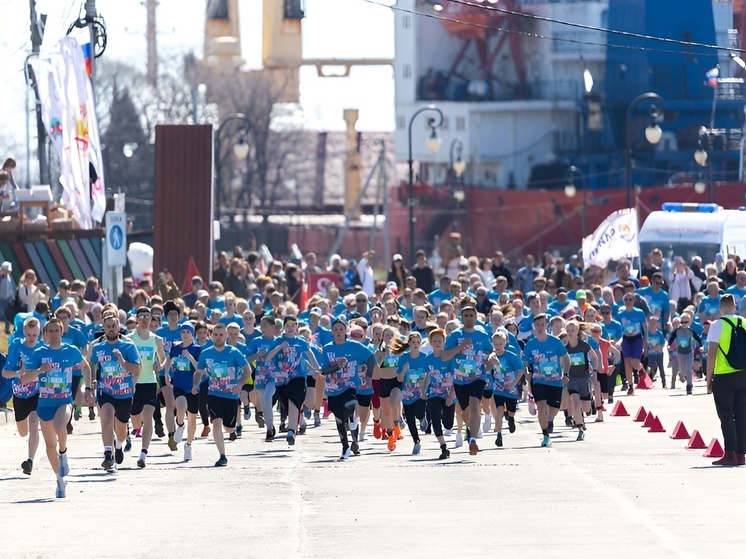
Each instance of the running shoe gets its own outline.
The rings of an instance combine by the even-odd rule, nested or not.
[[[495,445],[498,447],[502,447],[503,445],[503,441],[502,434],[500,433],[498,433],[496,438]]]
[[[115,465],[114,461],[113,456],[109,455],[106,455],[101,465],[103,469],[107,471],[111,471],[115,469]]]
[[[421,443],[417,442],[419,443],[415,443],[412,451],[412,455],[419,455],[421,450]]]
[[[265,441],[266,442],[273,442],[274,437],[272,431],[273,430],[268,430],[266,434]]]
[[[183,436],[186,423],[179,425],[177,423],[177,427],[174,434],[174,440],[178,443],[182,441],[183,440]]]
[[[124,448],[124,452],[128,452],[131,451],[132,444],[129,436],[127,436]]]
[[[477,454],[479,450],[478,445],[475,439],[472,439],[470,443],[469,444],[469,454],[472,455],[477,455]]]
[[[192,460],[192,449],[191,444],[185,444],[184,447],[184,462],[188,462]]]
[[[303,410],[303,415],[307,420],[311,418],[312,414],[312,410],[311,410],[307,408]]]
[[[203,437],[203,438],[208,436],[211,430],[209,425],[204,425],[201,433],[201,437]]]
[[[515,420],[514,416],[509,415],[507,418],[508,428],[510,433],[514,433],[516,429]]]
[[[443,432],[444,436],[451,436],[453,431],[451,430],[453,429],[445,429]]]
[[[66,477],[69,473],[70,470],[69,465],[67,458],[67,454],[59,455],[59,459],[60,477]]]
[[[460,431],[456,433],[455,446],[456,448],[463,446],[463,436],[461,432]]]
[[[393,430],[394,434],[397,440],[403,440],[404,438],[403,434],[402,436],[401,428],[397,425],[398,426],[395,426]]]
[[[73,418],[75,421],[79,421],[81,419],[82,415],[81,411],[80,406],[75,406],[74,409],[73,414]]]
[[[263,412],[257,412],[256,415],[256,421],[259,428],[264,428],[265,426],[265,420]]]
[[[137,467],[142,469],[146,467],[146,461],[143,459],[138,459],[137,462]]]
[[[251,411],[249,406],[245,406],[244,408],[243,419],[245,420],[249,420],[251,417]]]
[[[235,431],[237,438],[241,438],[242,436],[242,425],[237,425],[235,429]]]
[[[483,423],[482,431],[485,432],[489,432],[491,428],[492,424],[492,417],[491,413],[487,414],[486,413]]]
[[[687,385],[686,388],[686,394],[688,395],[692,395],[693,391],[693,386],[691,385]]]
[[[229,439],[230,441],[234,441],[237,440],[238,437],[235,431],[235,430],[229,434]]]
[[[608,401],[607,399],[607,404],[612,404],[614,401],[613,396],[609,396]]]
[[[321,416],[319,412],[314,412],[314,427],[319,427],[321,424]]]
[[[627,395],[634,395],[634,387],[632,386],[630,386],[627,391]]]
[[[142,429],[140,428],[132,430],[132,434],[137,438],[141,438],[142,436]]]
[[[359,456],[360,454],[359,446],[358,442],[354,441],[351,444],[350,449],[352,453],[356,456]]]
[[[569,416],[565,418],[565,423],[566,427],[573,427],[573,419]]]
[[[600,414],[596,417],[595,421],[596,423],[603,422],[604,420],[602,415]]]
[[[579,430],[578,433],[576,440],[579,441],[583,441],[585,437],[585,433],[584,430]]]
[[[288,429],[286,439],[289,446],[294,446],[295,444],[295,435],[293,431]]]
[[[554,426],[554,422],[549,420],[547,430],[549,434],[552,434],[553,432]]]
[[[55,496],[58,499],[66,497],[66,487],[67,483],[65,479],[57,478],[57,484]]]
[[[382,431],[380,423],[380,421],[376,421],[378,422],[374,422],[373,431],[373,435],[375,439],[381,439],[382,435]]]
[[[281,421],[279,428],[279,432],[282,433],[289,431],[285,423]]]
[[[307,427],[306,419],[305,418],[301,418],[301,420],[300,424],[298,428],[298,433],[299,435],[303,435],[306,433]]]
[[[420,429],[423,433],[427,431],[429,427],[429,423],[427,419],[427,417],[423,417],[420,422]]]
[[[348,446],[348,448],[344,449],[340,457],[340,460],[344,460],[348,459],[351,455],[351,450]]]
[[[597,410],[601,412],[607,411],[605,407],[602,402],[602,404],[601,405],[597,407]]]
[[[396,438],[393,434],[389,436],[388,437],[388,444],[387,446],[389,451],[394,451],[396,448]]]
[[[438,458],[438,459],[442,460],[446,459],[450,457],[450,451],[446,448],[441,448],[441,453]]]
[[[122,464],[124,459],[124,453],[122,448],[121,447],[119,448],[115,448],[114,455],[116,464]]]
[[[550,437],[547,435],[545,435],[542,440],[541,445],[543,447],[551,447],[552,443]]]
[[[157,437],[162,438],[166,435],[165,434],[164,428],[162,423],[156,423],[155,428],[154,430]]]
[[[88,416],[91,421],[95,420],[96,417],[95,412],[93,407],[89,407],[89,414]]]
[[[23,473],[27,475],[31,475],[33,468],[33,461],[30,459],[28,459],[23,462],[22,462],[21,466]]]
[[[223,467],[227,466],[228,462],[227,457],[224,455],[220,455],[220,456],[219,460],[215,463],[215,467]]]
[[[178,449],[178,445],[174,437],[173,436],[169,436],[168,441],[167,443],[169,448],[171,451],[175,451]]]

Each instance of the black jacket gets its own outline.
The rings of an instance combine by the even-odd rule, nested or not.
[[[435,279],[433,269],[429,266],[419,267],[415,266],[410,270],[410,274],[416,279],[418,288],[422,289],[426,294],[432,292],[434,289],[434,281]]]
[[[513,289],[514,283],[511,271],[508,268],[503,262],[500,266],[493,265],[491,270],[496,280],[500,276],[506,277],[508,284],[508,288]],[[488,286],[486,287],[492,288],[492,286]]]

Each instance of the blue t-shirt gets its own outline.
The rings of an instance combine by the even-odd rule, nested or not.
[[[532,378],[533,383],[559,387],[563,387],[561,358],[569,353],[560,339],[549,334],[546,339],[542,343],[535,338],[528,341],[523,351],[523,361],[533,367]]]
[[[666,342],[665,336],[662,330],[658,329],[654,332],[648,330],[647,337],[647,351],[649,355],[656,356],[662,356]]]
[[[215,299],[208,299],[207,307],[208,309],[217,310],[224,312],[225,309],[224,298],[221,294]]]
[[[452,298],[452,297],[449,291],[444,292],[439,289],[436,289],[427,295],[428,299],[433,306],[436,311],[437,311],[442,303],[443,302]]]
[[[261,333],[258,329],[254,329],[252,333],[249,334],[242,329],[241,333],[244,337],[245,341],[245,343],[248,347],[248,345],[252,340],[256,338],[261,337]]]
[[[520,357],[515,353],[506,349],[503,355],[499,356],[499,366],[492,368],[492,374],[493,378],[492,387],[494,394],[509,398],[517,399],[518,395],[518,387],[514,386],[512,389],[508,389],[509,385],[514,382],[519,373],[524,369],[524,365]]]
[[[450,393],[453,386],[453,372],[454,360],[444,361],[441,356],[437,357],[430,353],[426,358],[425,364],[426,370],[429,376],[427,387],[427,398],[439,398],[446,400]]]
[[[227,326],[232,323],[236,323],[242,330],[244,327],[244,322],[241,316],[234,313],[233,317],[228,318],[228,317],[224,315],[220,317],[219,322]]]
[[[611,340],[615,342],[619,341],[621,338],[623,333],[621,324],[616,320],[612,319],[609,323],[601,322],[602,330],[602,335],[604,339]]]
[[[125,362],[140,364],[140,356],[136,345],[128,338],[120,338],[114,343],[109,343],[105,337],[92,345],[91,356],[91,368],[97,371],[98,385],[99,392],[110,396],[116,399],[125,399],[130,398],[134,395],[135,387],[135,380],[133,375],[121,366],[113,351],[118,348]]]
[[[462,350],[453,357],[454,363],[454,385],[464,385],[479,380],[485,379],[486,371],[484,359],[492,350],[492,344],[488,335],[482,330],[475,330],[471,332],[465,332],[462,327],[448,335],[445,343],[444,350],[449,350],[455,348],[466,338],[471,339],[471,347]]]
[[[626,336],[633,336],[642,335],[647,323],[645,315],[642,310],[633,307],[631,311],[624,308],[618,312],[617,318],[622,327],[623,335]]]
[[[421,351],[417,358],[412,358],[410,349],[400,356],[397,373],[401,374],[406,364],[408,366],[403,378],[402,387],[402,404],[407,405],[412,404],[426,396],[426,386],[421,382],[427,377],[428,371],[428,358]]]
[[[661,289],[656,293],[653,290],[651,286],[647,286],[638,290],[638,294],[644,298],[648,304],[651,315],[657,317],[662,325],[670,315],[670,301],[669,294],[665,291]]]
[[[89,342],[88,338],[81,330],[71,325],[66,332],[62,336],[62,343],[72,345],[83,351],[84,351]],[[82,370],[78,367],[76,367],[73,372],[75,377],[82,376]]]
[[[254,377],[254,384],[257,389],[265,389],[267,385],[270,381],[274,382],[274,376],[275,366],[273,360],[269,361],[265,359],[266,355],[275,347],[277,340],[281,340],[281,337],[276,337],[267,338],[260,336],[252,340],[247,345],[247,351],[248,355],[257,355],[261,349],[265,349],[264,356],[256,359],[256,363]]]
[[[274,356],[275,374],[275,380],[277,387],[286,384],[293,379],[306,376],[306,369],[303,363],[305,357],[305,353],[310,350],[310,345],[304,337],[300,336],[290,337],[283,335],[277,339],[275,347],[286,343],[288,346],[281,350]]]
[[[42,346],[41,342],[39,337],[36,345],[32,347],[25,345],[22,339],[17,338],[10,343],[4,369],[14,372],[18,372],[22,365],[35,350]],[[27,399],[39,394],[39,382],[37,378],[32,383],[21,384],[19,378],[12,378],[12,385],[13,394],[16,398]]]
[[[736,308],[738,308],[740,304],[742,299],[746,296],[746,288],[744,289],[739,288],[737,285],[733,285],[725,290],[725,293],[733,295],[735,299],[736,303]]]
[[[333,336],[331,331],[319,325],[317,328],[312,330],[311,342],[321,347],[333,341]]]
[[[156,330],[155,334],[163,339],[164,351],[165,355],[170,355],[170,350],[173,344],[181,342],[181,330],[179,325],[175,330],[171,330],[168,324],[165,324]],[[164,376],[165,372],[162,370],[158,372],[159,376]]]
[[[208,396],[215,396],[234,400],[238,400],[239,395],[232,392],[243,375],[243,368],[248,365],[246,358],[239,349],[226,344],[220,352],[213,347],[201,351],[198,363],[198,369],[206,372],[208,376]]]
[[[39,394],[38,407],[57,407],[61,405],[72,403],[72,385],[73,369],[83,361],[83,356],[79,348],[63,343],[59,349],[52,349],[46,346],[40,346],[26,358],[25,365],[27,369],[35,370],[40,368],[44,362],[51,365],[50,371],[39,375]]]
[[[712,319],[718,316],[720,312],[719,305],[721,296],[718,294],[715,298],[708,295],[703,298],[698,308],[698,314],[704,314],[706,319]]]
[[[198,344],[194,343],[185,348],[182,341],[172,345],[169,355],[171,358],[171,365],[169,373],[171,377],[172,386],[190,394],[193,387],[194,374],[196,370],[191,361],[186,357],[182,356],[184,349],[198,362],[202,349]]]
[[[339,359],[344,358],[348,361],[334,373],[326,375],[325,389],[328,396],[335,396],[341,394],[349,389],[356,389],[364,382],[367,375],[367,364],[374,353],[364,345],[356,341],[346,340],[340,344],[332,343],[327,344],[323,347],[320,365],[322,369],[334,364]]]

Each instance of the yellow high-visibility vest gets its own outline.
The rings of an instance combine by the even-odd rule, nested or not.
[[[722,328],[718,344],[719,347],[715,362],[714,373],[716,375],[728,374],[740,371],[730,366],[725,356],[729,352],[732,332],[732,326],[726,321],[721,318]],[[744,318],[737,316],[728,316],[727,318],[738,325]]]

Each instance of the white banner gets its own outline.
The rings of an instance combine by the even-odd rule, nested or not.
[[[593,234],[583,239],[583,260],[585,265],[597,265],[605,268],[609,261],[635,257],[639,256],[637,212],[633,209],[619,210],[608,216]]]

